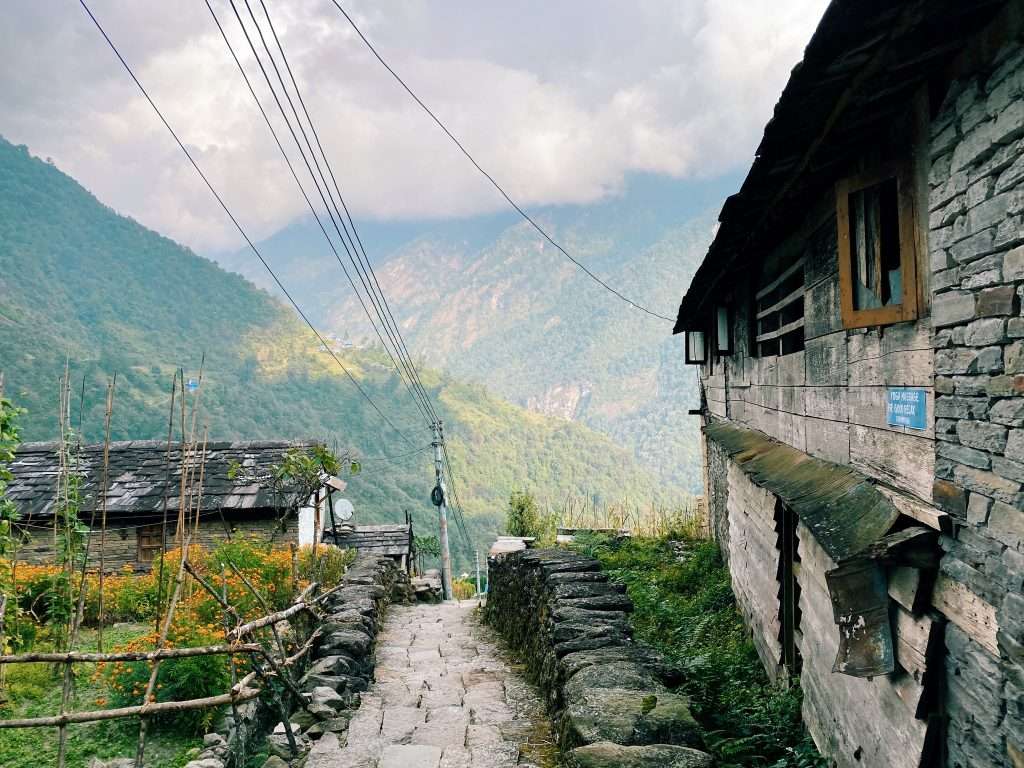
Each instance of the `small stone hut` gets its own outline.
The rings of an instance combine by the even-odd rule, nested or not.
[[[411,520],[407,519],[406,523],[394,524],[362,525],[358,526],[340,525],[333,531],[329,520],[323,532],[323,541],[340,547],[354,549],[360,552],[389,558],[403,571],[411,574],[415,555],[413,528]]]
[[[178,515],[182,468],[181,446],[173,446],[168,458],[167,443],[159,441],[123,441],[110,444],[106,505],[107,524],[104,569],[117,570],[126,565],[145,572],[163,547],[173,548]],[[287,449],[309,447],[313,442],[242,441],[207,443],[205,465],[203,469],[198,531],[194,542],[211,548],[232,535],[252,535],[285,543],[297,542],[298,522],[294,514],[282,519],[287,494],[274,491],[268,482],[271,468],[280,462]],[[10,469],[14,477],[6,493],[21,515],[17,526],[29,536],[28,544],[20,548],[19,561],[44,564],[54,562],[53,538],[55,489],[59,471],[57,443],[27,443],[20,446]],[[81,478],[79,520],[87,525],[92,522],[94,532],[100,529],[103,445],[84,445],[78,457],[78,473]],[[99,538],[92,536],[89,567],[99,567]],[[236,463],[242,468],[235,480],[229,477],[230,468]],[[198,496],[198,466],[193,499]],[[167,524],[165,539],[164,510]]]
[[[1024,2],[943,0],[833,0],[783,92],[741,190],[724,203],[716,236],[682,301],[675,330],[685,336],[685,356],[699,371],[708,506],[713,531],[729,564],[737,599],[763,663],[773,678],[799,678],[807,727],[830,766],[1024,767],[1024,199]]]

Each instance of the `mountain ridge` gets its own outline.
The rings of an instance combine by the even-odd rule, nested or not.
[[[69,360],[76,385],[84,389],[81,418],[86,439],[95,442],[102,432],[103,400],[109,376],[118,375],[112,430],[115,439],[166,438],[168,392],[174,371],[180,367],[195,378],[204,355],[203,412],[212,438],[318,438],[355,451],[364,461],[365,470],[350,480],[350,496],[369,522],[397,519],[409,508],[421,532],[436,529],[436,515],[427,498],[433,476],[427,451],[389,460],[429,444],[429,433],[381,349],[343,349],[337,353],[361,385],[410,437],[411,444],[389,431],[292,313],[265,291],[103,205],[77,182],[21,148],[0,139],[0,367],[5,371],[7,394],[30,410],[23,420],[25,440],[51,439],[56,433],[58,380]],[[426,387],[445,422],[472,543],[454,541],[456,561],[461,568],[500,531],[504,504],[512,490],[530,490],[555,504],[570,493],[609,503],[627,498],[671,505],[686,498],[680,487],[662,483],[606,437],[584,427],[526,411],[496,397],[486,387],[424,367],[421,373]]]

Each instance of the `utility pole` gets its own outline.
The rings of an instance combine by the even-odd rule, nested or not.
[[[476,591],[478,597],[481,593],[480,560],[480,554],[478,549],[475,552],[476,578]]]
[[[452,583],[451,560],[448,534],[447,517],[447,491],[444,478],[442,453],[443,439],[443,423],[440,419],[433,423],[434,437],[432,444],[434,450],[436,485],[436,489],[440,489],[439,498],[435,498],[434,503],[438,506],[439,514],[442,584],[444,600],[451,600],[453,596]]]

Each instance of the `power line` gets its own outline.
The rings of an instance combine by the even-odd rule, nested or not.
[[[414,389],[405,379],[387,344],[382,337],[367,308],[364,301],[316,210],[295,170],[295,169],[255,91],[226,33],[209,1],[206,4],[225,43],[274,140],[280,151],[291,174],[333,253],[369,320],[383,347],[424,418],[429,422],[430,415],[420,402]],[[231,6],[237,20],[256,59],[264,78],[292,136],[329,216],[347,253],[349,249],[342,236],[299,140],[291,123],[288,119],[276,91],[235,6],[232,1]]]
[[[283,79],[248,0],[244,0],[251,20],[259,35],[266,55],[270,60],[278,81],[298,126],[317,172],[315,175],[289,117],[277,95],[276,88],[270,80],[261,58],[236,8],[234,0],[229,0],[244,35],[278,107],[280,115],[285,122],[297,146],[329,216],[350,260],[360,276],[363,287],[371,297],[371,302],[388,338],[394,346],[397,354],[431,416],[436,420],[437,416],[408,349],[383,290],[380,286],[353,219],[342,194],[335,174],[321,142],[314,122],[307,108],[297,81],[265,4],[260,2],[283,63],[316,144],[345,214],[343,219],[325,178],[318,159]],[[457,494],[456,482],[447,455],[447,447],[443,444],[446,457],[446,473],[451,480],[456,506],[452,509],[462,537],[472,546],[465,524],[463,508]],[[208,0],[207,5],[247,85],[276,141],[276,133],[250,83],[247,76],[236,55]],[[337,258],[337,252],[314,209],[313,212]],[[359,299],[382,343],[385,343],[368,312],[366,305]],[[327,192],[326,198],[317,179],[317,173]],[[278,141],[278,146],[290,167],[287,155]],[[393,361],[400,376],[402,372],[392,356]],[[358,297],[358,288],[348,279]],[[293,170],[293,176],[302,188]],[[339,231],[338,218],[342,224]],[[345,269],[339,258],[340,266]]]
[[[551,237],[505,190],[488,171],[483,168],[460,141],[416,94],[378,52],[362,32],[355,22],[337,0],[332,0],[365,45],[379,62],[449,138],[478,171],[484,176],[518,214],[552,245],[596,283],[629,305],[653,317],[673,323],[675,319],[653,311],[630,299],[598,276],[570,254],[567,250]]]
[[[363,274],[368,276],[369,287],[364,283],[372,299],[375,294],[378,301],[373,303],[386,330],[390,326],[393,333],[388,333],[389,338],[396,344],[396,351],[404,362],[434,420],[438,417],[427,395],[420,376],[387,299],[377,277],[340,188],[332,166],[324,149],[314,122],[308,110],[297,81],[264,0],[259,1],[282,60],[319,150],[348,223],[347,228],[343,218],[342,226],[356,255],[356,259],[363,265]],[[387,317],[381,315],[378,304],[383,306]],[[249,0],[245,0],[247,7],[252,15]]]
[[[81,5],[113,52],[200,177],[250,248],[263,265],[305,323],[328,351],[337,364],[356,388],[361,395],[390,427],[412,445],[416,444],[388,418],[344,365],[310,321],[301,308],[285,287],[233,214],[196,161],[180,139],[124,58],[105,30],[84,0],[79,0]]]

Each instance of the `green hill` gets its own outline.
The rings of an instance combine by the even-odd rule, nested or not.
[[[377,258],[376,272],[412,345],[424,353],[429,364],[464,380],[480,382],[507,399],[535,411],[575,421],[606,434],[667,483],[681,485],[696,492],[702,486],[697,421],[686,412],[697,405],[693,373],[684,366],[681,339],[670,335],[671,323],[650,318],[609,295],[563,257],[533,229],[513,216],[496,215],[457,222],[390,223],[370,222],[360,229],[371,254]],[[642,177],[631,179],[623,193],[598,204],[541,208],[536,214],[548,231],[580,260],[623,293],[662,314],[671,315],[712,237],[713,210],[735,182],[730,178],[701,182]],[[268,239],[264,246],[326,327],[346,339],[371,339],[372,333],[354,298],[340,302],[321,288],[336,279],[337,269],[314,225],[301,220]],[[217,259],[273,290],[243,254],[217,254]]]
[[[251,283],[109,209],[57,168],[0,139],[0,369],[6,374],[6,391],[30,411],[23,420],[25,440],[53,439],[57,428],[58,380],[68,360],[75,380],[84,380],[83,428],[87,440],[100,440],[107,378],[117,372],[117,397],[112,422],[114,439],[162,438],[166,435],[168,391],[174,370],[180,366],[194,378],[204,354],[206,361],[201,405],[211,436],[219,438],[320,438],[356,452],[364,461],[364,471],[350,481],[351,498],[364,521],[398,520],[405,508],[413,512],[420,531],[433,529],[434,511],[426,499],[433,481],[429,452],[408,453],[429,443],[429,436],[406,392],[379,349],[347,349],[340,354],[346,366],[384,411],[410,435],[410,443],[389,428],[361,397],[294,314]],[[529,412],[500,399],[478,384],[466,384],[427,369],[423,380],[444,419],[474,547],[485,546],[497,532],[509,492],[525,488],[553,501],[575,493],[599,500],[677,502],[685,493],[641,467],[630,452],[582,425]],[[472,548],[455,538],[457,567],[468,567]]]

